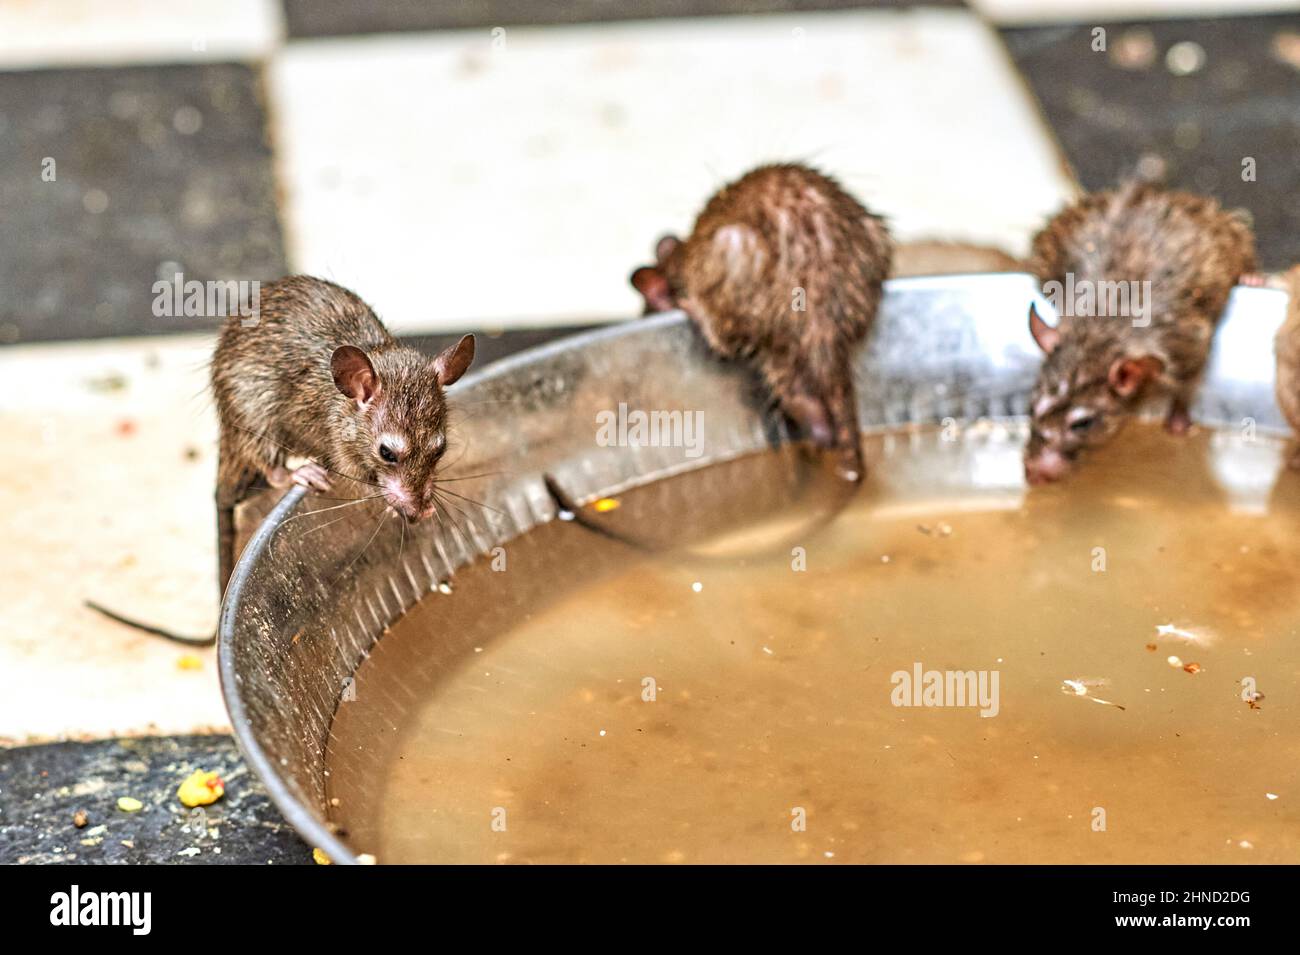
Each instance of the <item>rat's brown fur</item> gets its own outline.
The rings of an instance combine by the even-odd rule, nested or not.
[[[409,513],[416,516],[432,507],[433,476],[446,444],[447,408],[442,386],[455,380],[468,364],[463,354],[450,376],[445,363],[453,348],[433,359],[396,342],[361,298],[332,282],[294,275],[261,287],[257,324],[246,327],[239,316],[231,316],[221,330],[211,366],[211,380],[219,418],[219,456],[216,498],[218,516],[219,584],[223,589],[233,566],[233,509],[260,477],[280,487],[292,477],[319,489],[329,488],[331,477],[342,477],[377,487],[388,480],[409,496]],[[356,346],[368,356],[379,383],[374,399],[364,407],[336,386],[332,357],[341,346]],[[404,445],[399,464],[387,462],[378,455],[382,435]],[[308,458],[318,466],[290,474],[283,466],[289,456]],[[468,351],[472,359],[473,339],[467,335]]]
[[[1031,398],[1032,432],[1026,452],[1027,472],[1047,456],[1067,468],[1084,449],[1108,442],[1142,398],[1148,384],[1173,393],[1168,426],[1174,432],[1186,431],[1191,396],[1202,375],[1218,320],[1239,277],[1254,268],[1254,239],[1246,223],[1211,199],[1134,179],[1118,189],[1086,195],[1053,218],[1034,240],[1029,266],[1040,282],[1064,282],[1070,272],[1076,284],[1127,281],[1150,282],[1148,327],[1134,327],[1132,316],[1062,316],[1056,329],[1035,333],[1047,353]]]
[[[1300,435],[1300,264],[1292,267],[1285,275],[1285,286],[1289,296],[1286,317],[1275,338],[1275,347],[1277,363],[1275,386],[1277,401],[1286,419],[1295,431]],[[1300,449],[1296,449],[1287,462],[1292,469],[1300,469]]]
[[[883,220],[872,214],[833,179],[801,164],[760,166],[717,192],[699,215],[688,240],[661,240],[658,267],[638,272],[633,281],[646,296],[648,309],[677,306],[685,310],[720,357],[746,359],[757,368],[780,406],[817,444],[839,448],[841,471],[855,480],[863,473],[852,370],[852,354],[872,325],[890,265],[893,244]],[[646,293],[666,283],[665,294]]]

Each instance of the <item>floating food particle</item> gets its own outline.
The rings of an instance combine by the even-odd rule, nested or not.
[[[83,810],[78,810],[74,813],[73,820],[73,825],[79,829],[85,828],[88,823],[88,814]]]
[[[128,437],[134,435],[138,429],[135,422],[129,419],[123,419],[118,422],[115,429],[118,436],[123,437]]]
[[[191,808],[214,803],[224,795],[224,782],[216,772],[207,772],[198,769],[178,787],[177,795],[184,805]]]
[[[1126,709],[1123,705],[1097,697],[1089,695],[1090,688],[1106,685],[1109,681],[1103,679],[1093,680],[1067,679],[1062,681],[1062,693],[1077,697],[1084,697],[1098,704],[1116,707],[1122,710]]]
[[[202,669],[202,659],[196,655],[192,654],[186,654],[177,659],[177,665],[179,669],[190,671]]]
[[[319,848],[314,848],[313,851],[312,856],[316,864],[321,865],[332,865],[332,860],[324,851]]]
[[[1213,636],[1204,632],[1199,634],[1172,624],[1157,625],[1156,628],[1158,637],[1176,637],[1201,646],[1207,646],[1213,642]]]
[[[698,593],[702,591],[703,587],[702,583],[698,581],[691,584],[693,592]]]
[[[1167,659],[1168,665],[1175,668],[1181,668],[1183,665],[1181,658],[1175,655],[1170,655]]]
[[[1279,798],[1277,794],[1271,793],[1265,793],[1266,798],[1271,801]]]
[[[604,513],[615,510],[621,505],[620,500],[613,498],[603,498],[593,502],[592,507],[599,513]]]
[[[117,800],[117,805],[118,809],[124,812],[135,812],[140,811],[143,807],[143,803],[139,800],[132,797],[123,796]]]
[[[1184,671],[1193,675],[1202,671],[1203,667],[1197,662],[1189,662],[1183,666]]]
[[[1154,652],[1158,649],[1158,645],[1155,643],[1148,643],[1145,648],[1149,651]]]

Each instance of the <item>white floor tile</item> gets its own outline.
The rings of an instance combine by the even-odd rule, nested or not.
[[[125,613],[190,634],[210,633],[216,622],[214,532],[215,418],[205,384],[211,335],[15,347],[0,350],[0,374],[9,386],[0,414],[0,442],[22,450],[23,467],[11,469],[0,482],[0,506],[9,547],[0,562],[0,668],[0,744],[65,736],[77,738],[153,732],[180,733],[228,727],[211,649],[192,650],[115,624],[83,607],[83,600],[93,598]],[[201,661],[198,669],[182,669],[178,663],[189,654]]]
[[[992,30],[964,10],[834,13],[507,30],[504,49],[494,49],[489,31],[292,43],[271,65],[270,85],[290,260],[298,269],[334,278],[369,298],[393,327],[410,331],[478,325],[558,323],[632,316],[638,303],[626,280],[665,230],[686,230],[699,206],[718,185],[760,161],[804,158],[841,177],[869,205],[889,215],[902,238],[937,235],[1004,244],[1016,252],[1073,187],[1033,104]]]
[[[284,32],[282,10],[277,0],[108,0],[6,0],[0,4],[0,69],[13,69],[259,59],[268,55],[280,42]]]

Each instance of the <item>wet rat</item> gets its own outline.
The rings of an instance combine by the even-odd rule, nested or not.
[[[657,244],[655,265],[636,269],[630,280],[645,300],[646,313],[680,308],[686,312],[715,353],[724,358],[746,360],[758,371],[779,407],[816,446],[835,450],[838,471],[848,480],[860,480],[863,470],[853,377],[853,354],[872,326],[893,255],[893,243],[883,219],[869,211],[832,178],[801,164],[777,164],[758,167],[714,193],[698,216],[688,239],[666,236]]]
[[[1135,177],[1115,189],[1084,196],[1056,215],[1034,239],[1029,266],[1044,287],[1093,295],[1092,309],[1066,302],[1058,325],[1052,328],[1030,307],[1029,329],[1045,355],[1030,401],[1031,433],[1024,457],[1026,480],[1032,484],[1058,480],[1070,472],[1084,452],[1111,441],[1147,394],[1157,389],[1172,396],[1165,428],[1178,435],[1190,428],[1189,406],[1207,361],[1213,335],[1234,283],[1255,266],[1254,238],[1246,222],[1210,198],[1167,189],[1153,181]],[[1111,293],[1122,286],[1127,295]]]
[[[1300,263],[1289,270],[1282,281],[1289,296],[1285,320],[1275,337],[1276,367],[1275,385],[1277,401],[1286,419],[1296,433],[1300,435]],[[1300,449],[1296,449],[1289,458],[1288,466],[1293,469],[1300,469]]]
[[[293,275],[262,287],[256,323],[232,315],[221,329],[211,365],[211,382],[219,418],[219,448],[216,499],[218,539],[218,587],[224,591],[234,563],[234,509],[262,481],[278,489],[298,484],[318,492],[329,492],[339,477],[371,491],[410,523],[434,514],[438,466],[446,451],[448,414],[444,389],[460,379],[473,361],[476,340],[470,334],[432,358],[397,342],[359,296],[326,280]],[[186,643],[210,643],[213,638],[182,638],[158,628],[141,625],[97,606],[115,619]],[[308,459],[292,471],[285,464],[289,457]]]

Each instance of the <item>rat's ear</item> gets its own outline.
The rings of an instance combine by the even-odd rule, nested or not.
[[[345,345],[336,349],[331,360],[334,381],[339,391],[364,407],[368,405],[380,391],[380,380],[365,352],[355,346]]]
[[[470,334],[462,337],[458,343],[445,349],[434,358],[434,367],[440,383],[443,387],[451,385],[461,377],[469,367],[475,354],[475,337]]]
[[[666,263],[668,259],[676,250],[680,244],[680,240],[675,236],[670,234],[664,236],[659,239],[656,245],[656,262],[659,267],[663,267]]]
[[[643,267],[636,270],[631,277],[631,283],[642,296],[645,303],[644,314],[648,314],[672,310],[675,306],[669,284],[662,271],[655,267]]]
[[[1050,326],[1038,315],[1035,305],[1031,303],[1029,314],[1029,328],[1034,339],[1045,354],[1050,354],[1059,345],[1061,334],[1059,330]]]
[[[1146,383],[1160,374],[1164,368],[1164,362],[1156,356],[1144,356],[1135,358],[1117,358],[1109,370],[1108,380],[1111,388],[1119,397],[1128,398],[1136,394]]]

